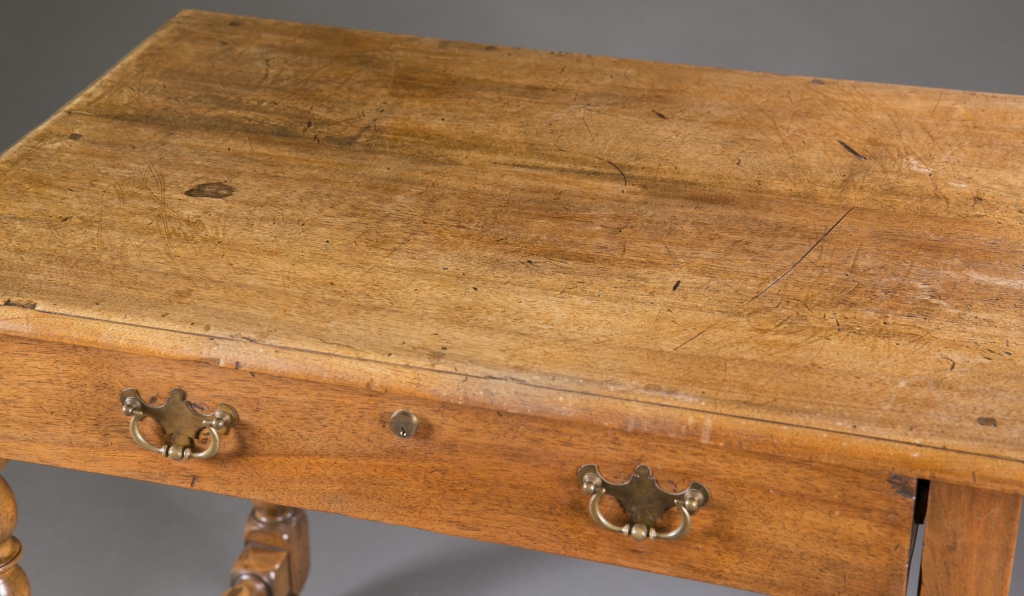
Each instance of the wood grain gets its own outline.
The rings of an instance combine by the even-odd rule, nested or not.
[[[399,388],[403,394],[446,403],[461,404],[558,419],[571,424],[596,424],[629,432],[640,432],[678,439],[698,435],[709,444],[738,451],[758,453],[861,470],[883,468],[898,475],[963,483],[1011,491],[1024,484],[1024,464],[947,449],[939,449],[789,425],[768,424],[758,420],[702,412],[690,408],[610,398],[606,395],[556,390],[510,378],[486,378],[401,367],[380,369],[375,362],[286,349],[268,349],[258,343],[151,329],[140,331],[132,325],[110,325],[102,321],[56,315],[15,307],[0,307],[0,322],[11,335],[97,347],[116,346],[118,350],[169,359],[197,361],[233,369],[393,393]]]
[[[22,553],[22,545],[13,535],[17,520],[17,509],[12,490],[4,478],[0,475],[0,593],[4,596],[30,596],[30,586],[26,575],[18,563]],[[6,465],[7,460],[0,457],[0,470]]]
[[[1021,507],[1021,495],[983,490],[975,488],[932,482],[929,490],[928,505],[922,554],[920,596],[961,596],[967,594],[999,596],[1009,594],[1017,531]]]
[[[203,363],[178,361],[33,340],[0,338],[0,406],[10,432],[0,433],[0,455],[15,459],[149,481],[391,523],[775,594],[902,594],[905,588],[915,480],[892,475],[886,468],[855,470],[723,448],[706,440],[710,428],[679,438],[563,419],[461,405],[427,398],[277,377]],[[690,533],[681,541],[638,543],[595,526],[587,513],[587,499],[574,474],[585,463],[596,463],[609,481],[623,482],[639,463],[648,464],[664,488],[678,491],[696,479],[711,491],[711,501],[695,515]],[[223,400],[237,408],[239,420],[212,461],[173,462],[138,448],[128,435],[117,394],[130,384],[144,396],[166,396],[169,387],[182,387],[199,410],[207,410]],[[419,431],[410,439],[398,439],[388,429],[390,414],[401,408],[412,410],[420,420]],[[605,503],[605,513],[617,524],[623,516],[614,503]],[[672,408],[661,407],[668,423],[687,424]],[[154,444],[161,438],[151,427],[142,429]],[[669,515],[657,527],[671,528],[677,519]]]
[[[160,351],[167,331],[202,340],[246,343],[267,358],[290,350],[293,378],[332,358],[331,374],[359,385],[384,377],[398,394],[447,385],[449,378],[508,381],[457,399],[490,408],[523,386],[540,388],[526,409],[558,409],[560,400],[586,395],[765,422],[761,436],[784,435],[793,427],[826,432],[818,444],[862,438],[889,442],[889,450],[855,455],[879,466],[936,451],[921,476],[977,482],[959,456],[989,458],[983,482],[1019,488],[1024,451],[1020,340],[1024,335],[1024,181],[1006,168],[1024,158],[1024,100],[1018,97],[788,77],[513,49],[308,26],[188,11],[178,16],[53,118],[0,158],[0,331],[48,338],[65,328],[21,313],[35,310],[104,324],[83,343],[100,344],[128,333],[135,351]]]

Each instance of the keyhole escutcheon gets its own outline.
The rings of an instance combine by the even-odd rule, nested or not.
[[[403,439],[410,438],[416,433],[419,424],[416,415],[406,409],[401,409],[392,414],[389,425],[392,432],[395,436]]]

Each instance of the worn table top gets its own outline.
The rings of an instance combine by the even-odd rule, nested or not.
[[[759,426],[761,437],[795,428],[908,459],[931,453],[931,469],[941,473],[943,458],[968,457],[955,477],[985,468],[985,483],[1024,484],[1024,423],[1021,345],[1024,317],[1024,97],[770,75],[506,48],[300,25],[190,11],[181,14],[0,160],[0,331],[268,370],[546,412],[581,399],[614,404],[629,425],[632,405],[659,404],[676,412]],[[722,427],[696,423],[706,442]]]

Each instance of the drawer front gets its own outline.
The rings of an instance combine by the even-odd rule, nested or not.
[[[675,439],[605,428],[569,420],[544,418],[271,376],[196,362],[177,361],[0,336],[0,457],[125,477],[364,518],[774,594],[904,594],[914,500],[914,482],[881,472],[866,472],[727,450],[709,444],[706,435]],[[690,533],[678,541],[635,541],[596,526],[587,511],[588,499],[575,475],[579,466],[593,463],[609,482],[624,482],[639,463],[648,465],[663,488],[676,492],[695,480],[709,488],[710,502],[694,515]],[[237,409],[239,419],[212,460],[173,461],[142,450],[130,438],[117,394],[126,387],[136,387],[144,399],[154,396],[162,403],[171,387],[182,387],[196,408],[209,413],[222,401]],[[398,409],[410,409],[419,419],[419,429],[411,438],[397,438],[389,429],[389,418]],[[613,522],[625,522],[620,507],[606,496],[601,508]],[[154,426],[143,424],[143,432],[154,444],[162,440]],[[670,511],[658,525],[667,530],[679,517]]]

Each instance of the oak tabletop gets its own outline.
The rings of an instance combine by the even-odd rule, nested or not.
[[[242,368],[274,358],[280,374],[312,374],[393,391],[436,392],[492,404],[519,394],[519,408],[546,410],[573,396],[648,404],[902,446],[984,457],[1023,479],[1024,425],[1021,341],[1024,334],[1024,97],[794,77],[470,44],[187,11],[177,16],[72,102],[0,157],[0,332],[210,359],[209,345],[220,346],[216,364]]]

